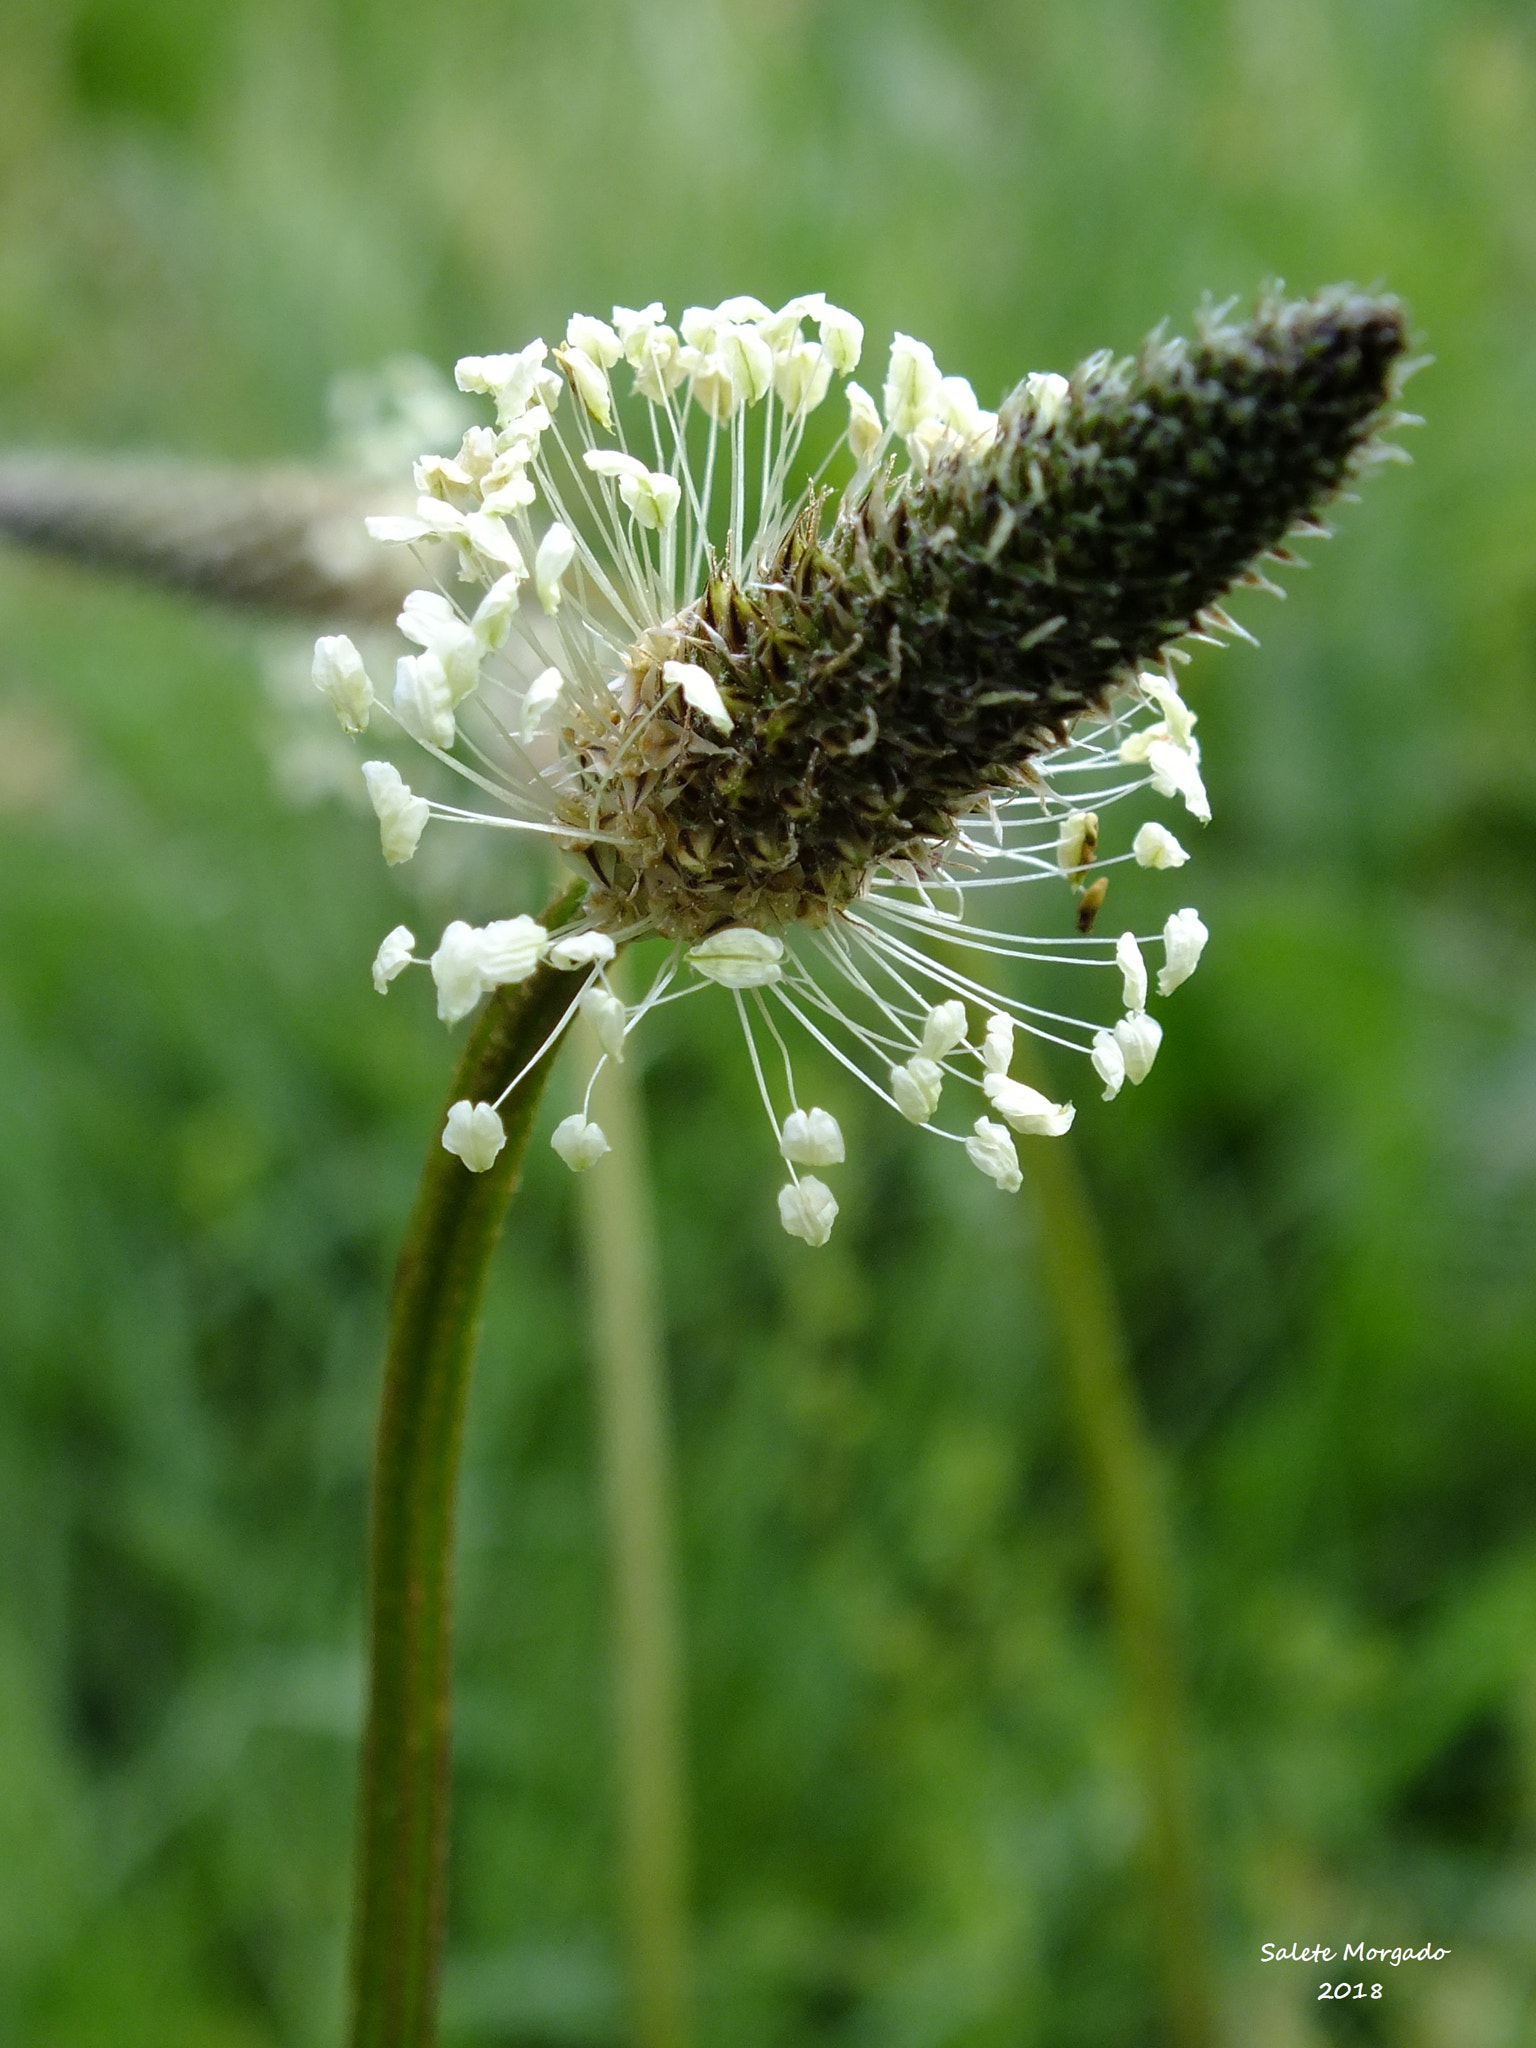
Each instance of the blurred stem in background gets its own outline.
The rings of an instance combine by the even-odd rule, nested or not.
[[[1043,1272],[1055,1312],[1070,1412],[1084,1466],[1124,1664],[1143,1809],[1146,1867],[1171,2040],[1177,2048],[1214,2048],[1218,2039],[1198,1820],[1192,1781],[1188,1708],[1180,1645],[1178,1576],[1162,1471],[1142,1415],[1113,1280],[1092,1198],[1069,1138],[1022,1147],[1035,1195]],[[1034,1086],[1044,1083],[1020,1058],[1014,1070]]]
[[[611,1140],[611,1153],[580,1179],[610,1571],[624,1915],[636,2048],[681,2048],[690,2036],[691,1945],[688,1910],[686,1771],[670,1426],[657,1284],[658,1264],[640,1092],[631,1066],[608,1061],[594,1088],[593,1113]],[[582,1024],[590,1056],[598,1053],[594,1035]]]
[[[552,1061],[536,1062],[501,1107],[506,1143],[490,1171],[472,1174],[440,1145],[436,1127],[399,1259],[391,1307],[371,1506],[368,1711],[363,1753],[353,1936],[353,2048],[428,2048],[435,2039],[444,1923],[451,1738],[452,1586],[459,1466],[467,1395],[487,1270]],[[470,1033],[447,1099],[494,1100],[557,1027],[572,990],[569,977],[545,964],[524,983],[495,991]],[[584,893],[580,884],[554,899],[541,920],[552,929],[569,920]]]

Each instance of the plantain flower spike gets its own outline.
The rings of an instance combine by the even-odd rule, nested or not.
[[[430,814],[545,837],[588,883],[576,922],[552,935],[523,915],[482,928],[452,922],[425,964],[398,931],[374,964],[380,988],[413,963],[430,965],[445,1021],[463,1018],[486,991],[548,966],[572,978],[566,1020],[584,1010],[609,1060],[655,1004],[713,992],[732,1003],[788,1182],[778,1197],[783,1228],[810,1246],[826,1242],[839,1210],[830,1187],[800,1166],[833,1169],[845,1155],[837,1120],[796,1100],[792,1040],[811,1038],[908,1121],[950,1144],[1004,1192],[1021,1185],[1015,1138],[1060,1137],[1075,1113],[1009,1072],[1018,1030],[1077,1055],[1107,1100],[1150,1074],[1163,1029],[1148,1007],[1190,977],[1208,937],[1194,908],[1174,909],[1158,929],[1094,936],[1083,877],[1097,906],[1117,865],[1157,878],[1189,857],[1156,809],[1210,819],[1195,712],[1179,688],[1189,643],[1252,637],[1224,609],[1298,533],[1323,534],[1325,510],[1389,457],[1408,337],[1398,302],[1337,287],[1300,302],[1267,296],[1244,321],[1207,309],[1188,340],[1154,335],[1133,355],[1029,374],[991,410],[919,340],[897,333],[874,398],[850,378],[864,354],[863,325],[815,292],[775,310],[746,295],[669,317],[660,303],[571,318],[563,342],[463,360],[456,381],[495,410],[454,456],[421,461],[416,513],[372,522],[379,541],[457,551],[464,600],[424,588],[406,599],[393,706],[375,697],[350,642],[322,641],[315,676],[349,732],[393,722],[468,786],[463,806],[420,797],[380,763],[367,768],[389,860],[408,858]],[[1071,1011],[989,985],[987,957],[1090,968]],[[486,1168],[497,1104],[456,1105],[445,1138],[471,1171]],[[629,1002],[607,980],[617,950],[644,936],[667,948],[648,989]],[[581,1170],[607,1149],[585,1110],[560,1124],[555,1150]],[[815,471],[801,453],[812,417],[840,387],[837,440]],[[1034,890],[1036,915],[1011,918],[1008,892]]]

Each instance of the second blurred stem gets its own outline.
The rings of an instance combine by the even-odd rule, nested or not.
[[[1071,1414],[1086,1472],[1124,1664],[1144,1813],[1146,1861],[1167,2012],[1168,2038],[1175,2048],[1214,2048],[1218,2037],[1180,1640],[1177,1568],[1160,1463],[1143,1419],[1102,1234],[1072,1143],[1065,1138],[1029,1142],[1027,1158],[1038,1206],[1042,1265],[1056,1315]]]
[[[610,1574],[623,1902],[635,2048],[684,2048],[690,2036],[692,1953],[688,1905],[686,1768],[670,1429],[657,1285],[657,1255],[640,1104],[632,1067],[607,1063],[599,1075],[590,1112],[607,1133],[612,1150],[580,1179]],[[576,1041],[588,1072],[599,1050],[584,1023]]]

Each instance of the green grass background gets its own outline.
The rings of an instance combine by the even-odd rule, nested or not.
[[[1416,467],[1381,478],[1285,604],[1243,603],[1264,648],[1200,656],[1191,676],[1218,814],[1188,878],[1215,936],[1146,1088],[1078,1118],[1153,1428],[1172,1466],[1186,1586],[1203,1823],[1231,2039],[1254,2048],[1346,2041],[1471,2048],[1536,2041],[1536,20],[1512,0],[719,1],[9,0],[0,16],[0,433],[7,442],[262,457],[317,449],[328,378],[406,348],[441,361],[555,332],[570,309],[824,289],[866,318],[874,360],[894,326],[925,336],[984,396],[1221,295],[1349,277],[1402,291],[1437,362],[1414,384]],[[19,2048],[318,2048],[337,2039],[358,1699],[363,1495],[387,1273],[450,1058],[422,986],[374,997],[365,965],[388,925],[535,906],[537,874],[432,863],[387,875],[355,807],[293,800],[270,633],[13,554],[0,567],[0,2029]],[[680,1460],[704,2048],[1118,2048],[1160,2042],[1124,1706],[1027,1210],[816,1071],[851,1140],[838,1235],[814,1257],[777,1231],[774,1163],[724,1003],[662,1015],[646,1044]],[[451,2048],[601,2048],[624,2040],[600,1540],[572,1182],[538,1144],[492,1300],[471,1422],[463,1529],[458,1814],[446,2015]],[[1448,1961],[1390,1972],[1382,2002],[1323,2008],[1311,1969],[1257,1964],[1260,1941],[1440,1943]]]

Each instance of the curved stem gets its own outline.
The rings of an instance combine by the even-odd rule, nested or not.
[[[527,1075],[502,1108],[507,1143],[490,1171],[473,1175],[433,1137],[398,1264],[391,1305],[371,1507],[369,1702],[363,1752],[353,1938],[353,2048],[428,2048],[435,2038],[445,1893],[451,1709],[451,1593],[458,1471],[465,1407],[487,1270],[551,1062],[545,1058]],[[526,983],[496,991],[471,1030],[448,1099],[492,1100],[554,1030],[572,991],[571,977],[543,965]],[[552,902],[542,920],[551,929],[570,919],[585,892],[579,884]]]
[[[615,1703],[620,1803],[622,1890],[632,1980],[635,2048],[682,2048],[689,2035],[691,1956],[687,1887],[687,1815],[680,1612],[674,1544],[674,1503],[665,1365],[657,1296],[658,1263],[645,1156],[643,1109],[631,1066],[606,1064],[594,1089],[594,1112],[612,1140],[612,1152],[582,1180],[597,1400],[612,1583]]]
[[[1180,1641],[1176,1560],[1159,1461],[1142,1415],[1104,1243],[1088,1188],[1069,1140],[1052,1138],[1024,1148],[1037,1199],[1043,1263],[1062,1346],[1069,1405],[1087,1475],[1125,1671],[1145,1819],[1147,1865],[1171,2042],[1178,2048],[1214,2048],[1217,2031]]]

